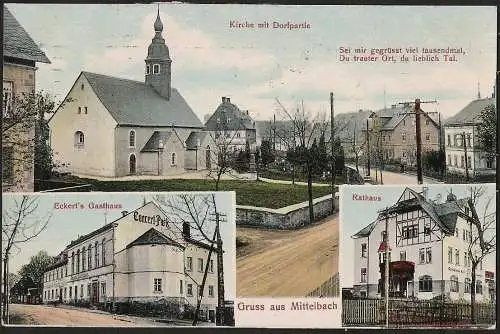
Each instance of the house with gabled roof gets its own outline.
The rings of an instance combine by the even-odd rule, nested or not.
[[[464,300],[470,300],[471,289],[476,289],[476,301],[489,301],[493,296],[487,281],[496,268],[486,268],[490,264],[485,261],[485,267],[481,261],[476,272],[476,286],[471,286],[471,263],[468,252],[471,241],[478,234],[473,232],[470,222],[473,213],[468,203],[468,198],[458,198],[451,191],[444,202],[428,198],[426,187],[420,192],[410,188],[405,188],[396,203],[379,211],[373,221],[353,235],[354,243],[354,295],[363,298],[370,297],[375,298],[385,296],[385,265],[389,262],[389,296],[397,298]]]
[[[183,173],[187,170],[198,170],[210,168],[210,138],[204,134],[204,126],[180,92],[171,85],[171,60],[169,50],[162,36],[163,25],[158,12],[154,27],[155,34],[149,47],[145,61],[145,81],[137,81],[84,71],[80,73],[66,97],[49,121],[51,132],[51,145],[56,162],[71,173],[92,176],[117,177],[129,175],[167,175]]]
[[[3,77],[2,120],[2,191],[34,191],[34,185],[34,124],[28,124],[22,111],[17,113],[15,107],[16,98],[22,99],[23,94],[29,94],[35,91],[36,63],[45,63],[50,64],[50,60],[12,14],[7,7],[3,5]]]
[[[478,136],[478,125],[482,122],[480,114],[487,106],[496,104],[494,93],[491,97],[481,98],[478,93],[478,98],[472,101],[468,104],[456,114],[445,121],[444,126],[446,165],[447,171],[452,173],[465,174],[467,168],[471,177],[478,175],[491,175],[495,174],[496,168],[496,161],[493,155],[486,155],[479,143]]]

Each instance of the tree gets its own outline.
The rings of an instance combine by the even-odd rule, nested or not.
[[[262,140],[261,146],[260,149],[260,155],[261,161],[265,168],[269,163],[271,163],[275,161],[275,156],[272,149],[271,144],[269,140]]]
[[[475,323],[475,308],[476,284],[476,274],[478,266],[482,263],[483,259],[496,251],[496,210],[490,206],[494,196],[489,197],[484,201],[485,205],[482,214],[480,218],[476,209],[479,201],[485,196],[486,189],[481,186],[474,186],[470,188],[470,196],[462,209],[462,213],[466,216],[470,226],[470,232],[468,250],[467,252],[471,267],[471,287],[470,291],[471,305],[471,317],[472,323]]]
[[[445,152],[443,148],[438,151],[430,150],[424,152],[422,158],[423,165],[423,169],[429,171],[437,173],[441,175],[444,173],[445,165]]]
[[[47,268],[54,263],[55,259],[51,256],[44,250],[40,250],[36,255],[32,256],[29,263],[22,266],[18,273],[22,277],[29,277],[33,282],[37,289],[39,294],[42,290],[43,284],[43,275]]]
[[[223,253],[222,240],[220,234],[220,222],[223,214],[218,211],[214,194],[183,194],[171,199],[167,199],[162,195],[155,196],[155,201],[176,220],[176,223],[182,223],[182,234],[186,234],[185,229],[189,229],[189,238],[195,241],[204,243],[210,246],[210,249],[206,261],[202,281],[200,282],[189,276],[200,289],[197,295],[197,304],[194,316],[193,327],[197,324],[207,276],[209,270],[212,253],[216,252],[217,260],[218,294],[219,300],[218,306],[219,312],[224,312],[224,283],[223,278],[224,274],[222,257]],[[178,227],[178,224],[174,224],[173,227]],[[225,316],[222,314],[222,322]]]
[[[8,264],[13,251],[20,251],[20,245],[29,241],[37,237],[47,226],[51,218],[51,213],[49,212],[44,215],[40,215],[38,211],[39,200],[37,196],[29,195],[16,196],[3,197],[2,226],[2,240],[3,282],[4,290],[7,295],[8,291],[8,282],[7,278],[9,273]],[[8,322],[8,304],[7,297],[4,301],[3,313],[2,316],[4,321]]]
[[[385,159],[387,156],[387,151],[385,147],[384,148],[384,143],[383,139],[385,135],[382,129],[382,126],[378,118],[374,118],[372,127],[370,135],[370,143],[371,145],[370,152],[372,156],[372,160],[378,168],[380,175],[380,183],[383,184],[383,178],[382,171],[385,165]],[[377,180],[377,169],[375,169],[376,182]]]
[[[359,162],[360,156],[363,151],[365,147],[365,141],[367,140],[361,141],[362,140],[357,141],[357,135],[356,131],[357,125],[355,122],[354,127],[354,129],[352,134],[352,138],[350,138],[349,145],[349,150],[353,155],[354,153],[356,171],[359,173]]]
[[[482,111],[479,118],[481,122],[478,126],[478,134],[477,134],[479,143],[484,155],[485,159],[490,163],[494,161],[496,154],[496,150],[497,130],[498,132],[497,123],[496,108],[494,104],[487,105]]]
[[[49,133],[49,129],[46,116],[55,111],[56,103],[52,96],[42,91],[26,93],[13,97],[13,106],[12,110],[4,111],[2,127],[2,139],[4,147],[12,147],[13,152],[11,161],[4,161],[4,165],[12,166],[12,175],[23,175],[26,166],[34,166],[34,178],[48,178],[50,175],[54,166],[51,149],[48,143]],[[23,180],[15,177],[13,184],[20,184]],[[11,160],[4,157],[3,155],[3,160]]]

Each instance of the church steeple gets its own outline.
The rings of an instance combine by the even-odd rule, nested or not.
[[[148,48],[148,53],[145,60],[146,66],[145,83],[151,86],[163,97],[169,100],[171,95],[171,59],[169,55],[169,50],[162,35],[163,28],[163,24],[160,17],[159,6],[158,7],[157,16],[153,26],[155,33],[151,43]]]

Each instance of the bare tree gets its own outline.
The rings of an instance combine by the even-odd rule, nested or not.
[[[2,316],[5,322],[8,322],[8,279],[9,272],[8,267],[9,261],[13,251],[19,251],[22,244],[27,242],[37,237],[47,226],[51,218],[52,213],[48,212],[44,215],[40,215],[38,211],[39,207],[39,197],[30,195],[15,196],[4,196],[2,216],[2,250],[3,254],[2,258],[3,264],[3,283],[5,296],[3,302],[3,312]]]
[[[186,228],[190,228],[188,236],[192,241],[204,243],[210,247],[206,260],[202,281],[197,280],[186,272],[185,273],[199,288],[197,294],[197,303],[194,314],[193,327],[197,324],[204,293],[207,276],[210,269],[211,263],[212,253],[216,252],[217,258],[218,294],[222,304],[219,302],[219,312],[223,312],[224,308],[224,290],[223,281],[220,283],[224,274],[223,270],[222,257],[223,253],[222,246],[222,241],[220,237],[220,224],[222,214],[217,209],[215,195],[211,194],[202,195],[198,194],[181,194],[171,199],[167,199],[161,195],[155,196],[155,201],[176,220],[177,224],[172,224],[186,237]],[[180,227],[182,225],[182,232]]]
[[[471,320],[475,324],[475,316],[476,282],[476,273],[478,268],[482,263],[483,259],[496,251],[496,211],[492,206],[493,196],[486,198],[484,207],[481,218],[476,209],[480,199],[484,197],[487,190],[481,186],[472,186],[470,189],[470,196],[462,210],[470,225],[469,243],[467,252],[471,268],[471,287],[470,291],[471,305]]]

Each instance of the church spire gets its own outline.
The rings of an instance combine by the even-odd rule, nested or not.
[[[145,60],[146,66],[145,83],[154,88],[157,93],[169,101],[171,94],[171,59],[169,55],[169,50],[162,35],[163,29],[163,24],[160,17],[159,5],[158,4],[157,16],[153,26],[155,34],[148,48],[147,56]]]

